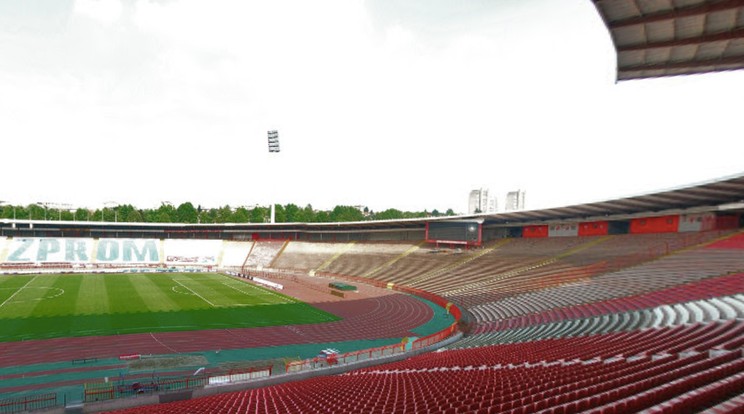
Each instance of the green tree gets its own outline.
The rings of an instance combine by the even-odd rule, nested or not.
[[[129,222],[145,222],[142,212],[138,210],[134,209],[133,209],[129,211],[128,211],[124,217],[124,221]]]
[[[316,222],[315,212],[312,205],[308,204],[299,212],[295,221],[298,222],[307,223]]]
[[[404,218],[403,212],[396,209],[390,208],[388,209],[377,213],[373,216],[377,220],[389,220],[400,219]]]
[[[275,207],[275,222],[278,223],[286,223],[287,221],[286,211],[284,207],[285,206],[279,205],[281,204],[276,204]]]
[[[249,210],[242,206],[238,208],[237,208],[234,214],[233,215],[233,221],[236,223],[246,223],[250,221],[250,214]]]
[[[284,222],[301,222],[300,218],[302,211],[297,205],[293,204],[288,204],[284,206],[285,220]]]
[[[186,202],[181,204],[180,204],[176,210],[176,218],[179,223],[198,223],[198,213],[196,209],[191,202]]]
[[[27,206],[28,215],[29,219],[36,220],[43,220],[45,217],[45,209],[42,207],[35,204],[31,204]]]
[[[228,204],[224,206],[219,208],[216,212],[216,223],[228,223],[235,222],[232,209]]]
[[[313,222],[323,223],[331,221],[329,215],[330,214],[326,211],[322,211],[322,210],[314,213],[313,220]]]
[[[14,210],[14,206],[10,205],[5,205],[0,208],[0,218],[12,219],[14,214]],[[18,208],[15,208],[16,210],[16,218],[18,218]]]
[[[176,222],[177,216],[176,209],[171,204],[167,203],[162,203],[160,207],[154,212],[154,221],[161,223],[171,223]]]
[[[132,211],[136,211],[135,207],[130,204],[124,204],[122,205],[117,205],[114,209],[116,212],[116,219],[120,222],[129,222],[129,217]]]
[[[350,206],[337,206],[329,213],[329,218],[331,222],[342,222],[359,221],[363,221],[365,218],[362,212],[358,209],[354,207]]]
[[[212,208],[207,210],[203,209],[199,214],[200,222],[203,223],[216,223],[217,215],[217,209]]]
[[[74,220],[79,221],[88,221],[90,218],[90,211],[86,209],[82,208],[77,208],[74,213]]]
[[[256,206],[251,210],[250,215],[250,223],[263,223],[267,221],[269,217],[269,211],[267,207]]]

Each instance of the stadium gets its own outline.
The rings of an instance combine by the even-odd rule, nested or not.
[[[3,310],[2,338],[3,412],[32,411],[97,412],[123,409],[127,412],[592,412],[736,412],[742,408],[744,317],[744,235],[742,231],[744,176],[735,176],[696,185],[623,199],[551,209],[452,218],[335,224],[183,225],[2,220],[0,227]]]
[[[411,219],[333,223],[162,223],[0,219],[0,412],[233,413],[744,413],[744,173],[632,196],[544,209]],[[744,4],[740,1],[593,1],[616,47],[618,81],[739,70],[744,64],[742,41]]]

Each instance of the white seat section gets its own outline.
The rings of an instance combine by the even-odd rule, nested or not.
[[[679,304],[686,309],[687,309],[690,316],[686,323],[696,323],[705,321],[706,317],[703,309],[699,306],[697,302],[687,302],[688,303]]]
[[[674,325],[677,318],[677,313],[673,307],[669,305],[662,305],[661,308],[664,312],[666,316],[661,326],[670,326]]]
[[[736,318],[744,319],[744,295],[735,295],[721,298],[721,300],[725,302],[731,306],[735,311],[737,315]]]
[[[288,243],[281,256],[279,256],[272,266],[279,269],[294,269],[307,270],[316,269],[343,250],[349,244],[345,243],[323,242],[324,243],[314,242],[293,241]]]
[[[245,262],[253,244],[253,241],[224,241],[222,247],[222,258],[219,264],[222,267],[230,268],[231,267],[242,267]]]
[[[737,313],[733,306],[727,302],[723,300],[725,298],[713,298],[709,300],[709,303],[716,307],[719,312],[719,318],[726,319],[737,319]]]
[[[8,255],[8,246],[10,242],[11,238],[9,237],[0,237],[0,263],[6,262],[5,261]]]
[[[674,320],[673,324],[686,324],[690,322],[691,316],[689,310],[684,305],[680,304],[676,304],[671,307],[675,310],[676,317]]]
[[[699,307],[703,309],[705,316],[704,321],[713,321],[721,319],[721,314],[717,307],[713,305],[707,300],[703,300],[695,302]]]
[[[624,312],[620,314],[619,315],[620,319],[618,325],[616,326],[616,330],[622,330],[620,331],[627,329],[628,326],[630,322],[630,315],[628,312]]]
[[[269,266],[279,253],[285,242],[283,241],[256,241],[246,262],[246,266],[256,268]]]
[[[652,327],[655,328],[661,327],[663,323],[666,315],[662,307],[657,307],[653,309],[653,320],[651,324]]]

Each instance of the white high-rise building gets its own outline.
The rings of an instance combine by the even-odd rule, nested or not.
[[[468,214],[485,213],[495,213],[497,209],[497,202],[495,198],[489,197],[489,190],[481,188],[481,189],[472,190],[469,195],[468,210]]]
[[[525,194],[526,194],[524,190],[518,190],[516,191],[508,192],[506,196],[505,211],[519,211],[525,209]]]

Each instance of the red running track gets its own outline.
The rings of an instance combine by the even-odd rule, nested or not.
[[[355,300],[321,302],[312,305],[342,318],[342,320],[320,324],[279,326],[255,328],[173,332],[150,334],[134,334],[110,336],[62,338],[0,343],[0,367],[64,361],[86,358],[109,358],[130,354],[170,354],[222,349],[234,349],[286,345],[413,336],[411,330],[429,321],[433,316],[433,311],[429,306],[414,297],[398,293]]]

